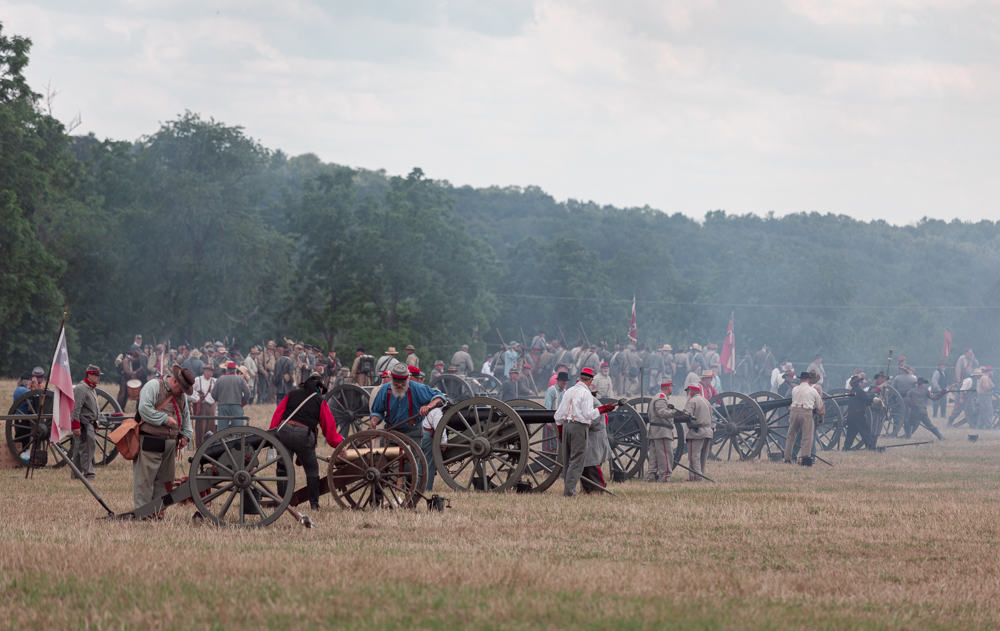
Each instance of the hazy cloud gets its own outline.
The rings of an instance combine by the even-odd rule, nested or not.
[[[647,205],[698,216],[715,207],[737,212],[820,210],[906,223],[922,217],[994,218],[998,93],[999,3],[931,0],[767,0],[760,2],[653,0],[620,2],[549,0],[498,2],[431,0],[379,2],[243,1],[148,3],[0,2],[5,29],[34,39],[29,77],[38,90],[49,84],[57,91],[56,114],[67,120],[80,112],[83,132],[132,140],[188,109],[244,128],[266,145],[292,154],[313,152],[325,160],[400,173],[420,165],[430,176],[473,185],[538,184],[553,194],[619,205]]]

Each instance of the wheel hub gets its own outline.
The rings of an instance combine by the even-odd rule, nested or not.
[[[379,470],[375,468],[368,468],[365,473],[365,479],[369,482],[375,482],[381,479],[381,474]]]
[[[470,450],[473,456],[479,458],[485,458],[491,453],[492,449],[489,439],[480,436],[472,440],[470,446]]]
[[[248,472],[244,470],[240,470],[235,473],[233,481],[236,486],[240,488],[246,488],[250,486],[252,480],[252,476]]]

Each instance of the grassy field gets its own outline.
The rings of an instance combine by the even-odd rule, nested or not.
[[[5,628],[538,628],[859,629],[1000,628],[1000,474],[1000,436],[984,432],[977,443],[967,442],[965,431],[947,429],[945,442],[878,453],[826,453],[835,466],[804,468],[767,462],[711,463],[707,473],[719,483],[613,484],[616,496],[562,498],[557,487],[542,495],[447,493],[453,506],[446,511],[342,512],[325,496],[313,530],[303,529],[289,516],[259,531],[224,530],[191,524],[192,506],[170,507],[163,522],[130,523],[101,521],[102,509],[67,470],[42,470],[26,481],[23,469],[0,470],[2,488],[0,618]],[[96,486],[116,511],[131,509],[131,466],[119,459],[98,471]],[[272,410],[251,406],[254,423],[262,426]],[[0,381],[6,411],[13,383]]]

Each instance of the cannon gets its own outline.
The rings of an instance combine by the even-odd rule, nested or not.
[[[785,442],[788,432],[790,399],[772,392],[762,391],[750,395],[758,404],[764,414],[764,419],[767,430],[767,436],[765,440],[765,448],[768,454],[783,454]],[[823,396],[826,401],[823,423],[817,426],[818,447],[823,450],[840,449],[844,433],[844,413],[840,399],[851,395],[846,391],[842,392],[834,391]]]
[[[295,489],[295,470],[292,456],[274,432],[248,426],[227,428],[209,437],[189,460],[188,475],[169,484],[164,492],[150,502],[131,511],[108,516],[117,519],[149,519],[157,516],[168,507],[190,503],[197,507],[192,519],[222,526],[257,528],[271,524],[287,511],[304,525],[310,526],[312,521],[293,508],[309,500],[307,488]],[[418,445],[405,435],[385,430],[363,430],[346,437],[328,459],[327,475],[321,481],[320,494],[329,493],[340,507],[355,510],[415,508],[426,484],[426,461]],[[428,502],[428,508],[444,509],[444,499],[434,495]],[[85,480],[91,491],[106,508],[104,501]]]
[[[33,436],[48,437],[50,429],[53,396],[51,391],[33,390],[24,393],[15,400],[3,418],[5,422],[5,436],[8,447],[18,464],[23,464],[20,454],[29,448]],[[107,436],[122,423],[123,417],[122,410],[115,398],[98,387],[95,391],[99,406],[99,416],[96,428],[95,466],[108,465],[118,454],[114,444]],[[65,466],[64,459],[57,457],[52,457],[48,459],[48,465],[56,468]],[[68,452],[71,446],[72,436],[68,435],[61,442],[63,449]],[[44,394],[44,408],[40,417],[38,411],[42,404]]]
[[[455,490],[504,491],[512,489],[543,493],[560,475],[559,444],[554,427],[554,412],[531,400],[501,401],[487,397],[472,397],[446,407],[433,436],[433,453],[438,474],[447,485]],[[645,426],[639,413],[627,404],[608,414],[608,434],[612,449],[611,473],[613,479],[624,480],[639,474],[645,459]]]

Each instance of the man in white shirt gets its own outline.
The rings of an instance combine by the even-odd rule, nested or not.
[[[801,456],[799,463],[804,466],[813,466],[812,448],[814,427],[813,413],[815,409],[821,417],[825,414],[825,410],[822,397],[817,389],[813,387],[813,376],[808,372],[801,372],[800,377],[801,383],[792,390],[792,400],[789,410],[789,427],[785,442],[784,455],[784,462],[792,463],[792,455],[796,439],[800,433],[802,443],[800,452]]]
[[[570,497],[579,495],[577,490],[584,468],[584,461],[590,424],[599,418],[601,414],[614,408],[616,404],[608,404],[598,407],[594,406],[595,400],[591,391],[591,384],[594,377],[594,370],[586,366],[580,373],[579,381],[565,392],[554,415],[554,419],[563,442],[565,486],[563,495]]]

